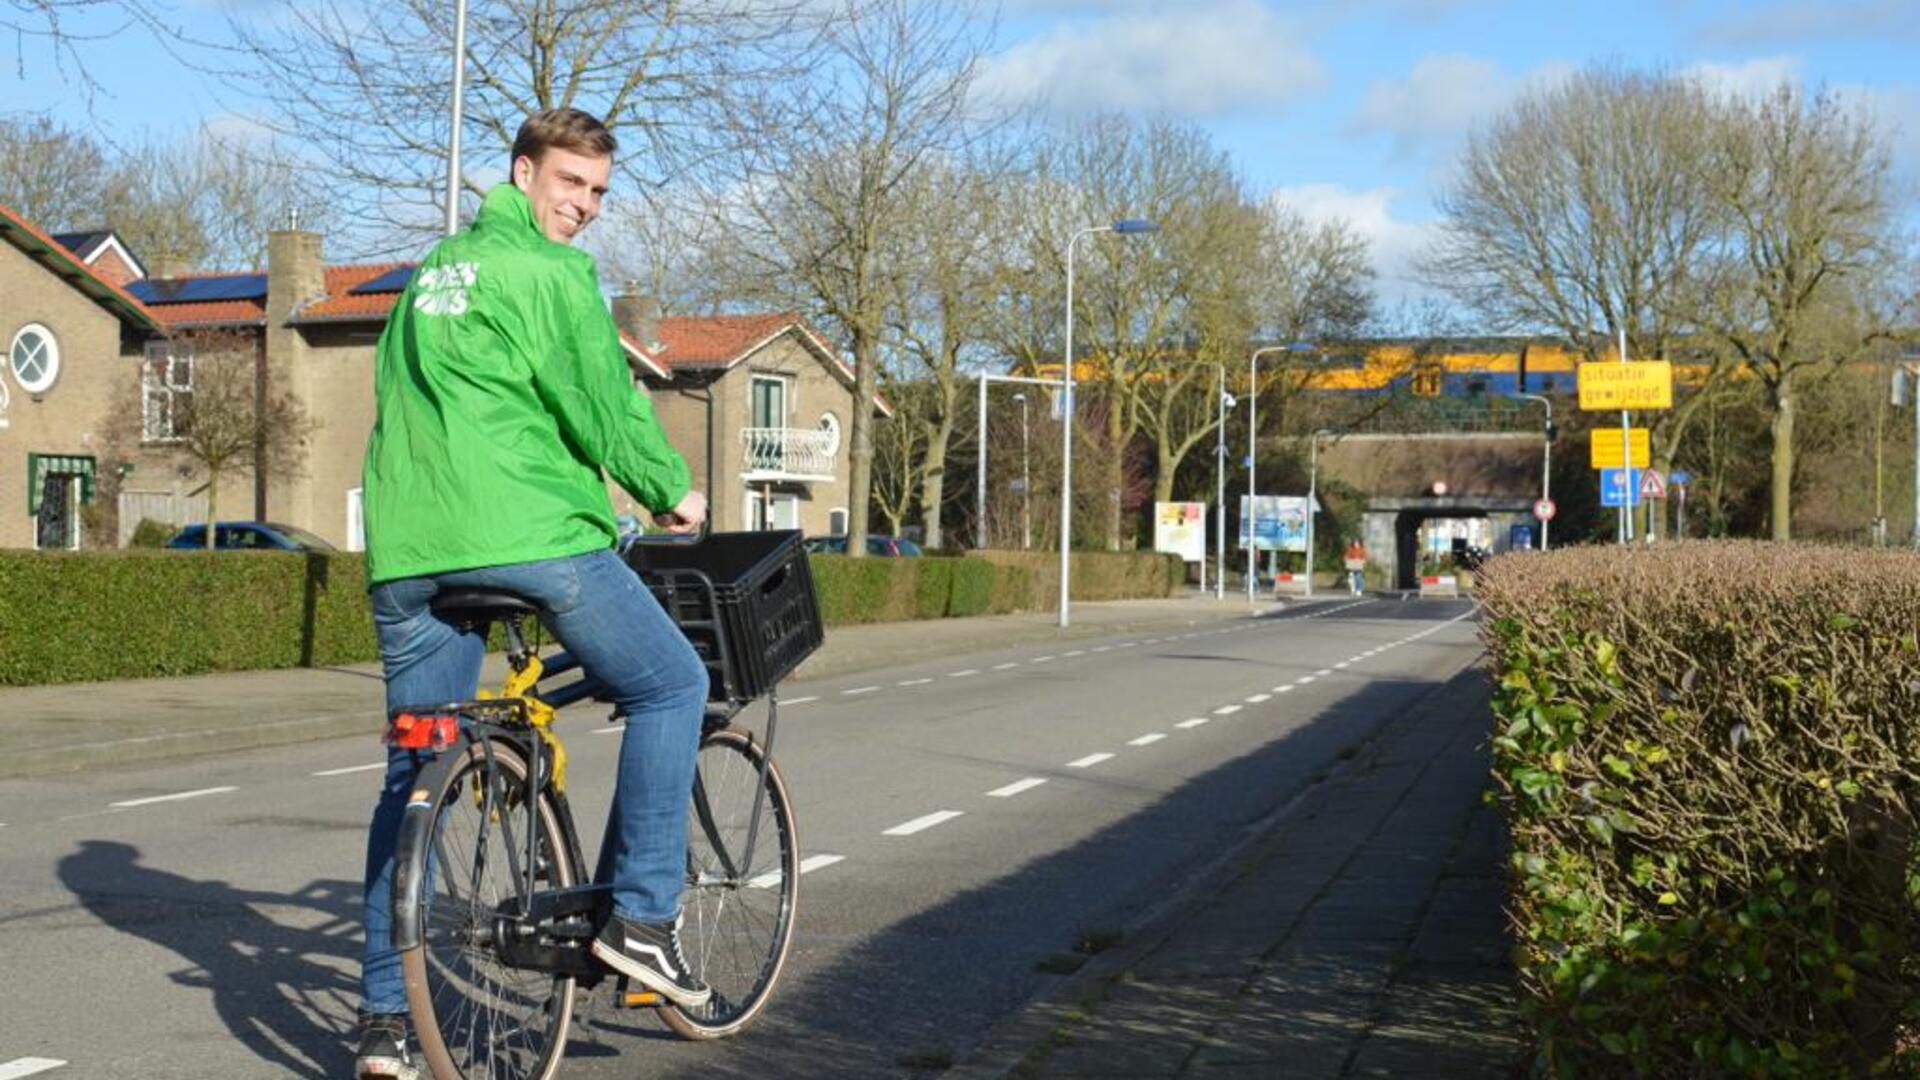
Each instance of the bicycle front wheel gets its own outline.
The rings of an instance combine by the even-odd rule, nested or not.
[[[421,943],[401,953],[409,1006],[422,1054],[437,1080],[549,1080],[558,1069],[567,1039],[575,996],[574,979],[505,965],[496,949],[496,913],[503,902],[513,901],[521,912],[527,910],[523,875],[527,857],[527,760],[518,747],[501,738],[481,738],[447,753],[425,770],[417,784],[428,800],[430,836],[417,850],[425,865],[413,868],[422,884]],[[535,804],[535,889],[556,889],[574,885],[577,874],[552,794],[542,788]]]
[[[681,941],[688,964],[715,991],[708,1004],[697,1009],[668,1006],[660,1011],[665,1024],[685,1039],[703,1040],[727,1037],[745,1030],[761,1015],[784,968],[790,945],[797,899],[799,851],[791,804],[782,778],[749,730],[730,725],[707,731],[700,744],[689,829],[689,875],[682,897]]]

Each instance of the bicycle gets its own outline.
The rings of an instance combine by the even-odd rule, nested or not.
[[[521,628],[538,608],[512,593],[475,589],[448,590],[432,601],[437,614],[476,630],[503,627],[511,672],[499,695],[423,709],[396,709],[389,722],[396,735],[439,751],[418,776],[401,825],[394,872],[394,945],[400,950],[410,1012],[421,1053],[436,1080],[551,1078],[564,1055],[577,993],[612,977],[615,1009],[652,1009],[682,1039],[705,1040],[737,1035],[760,1017],[785,967],[797,905],[799,851],[791,800],[771,753],[779,706],[775,683],[820,643],[819,617],[799,532],[702,535],[694,545],[637,545],[628,558],[708,664],[711,685],[695,772],[681,935],[688,962],[715,993],[698,1009],[681,1008],[603,968],[588,951],[611,909],[610,891],[599,871],[586,883],[580,839],[565,791],[565,748],[552,728],[555,710],[596,695],[599,686],[587,675],[557,686],[540,685],[579,667],[563,649],[542,662]],[[768,700],[765,738],[733,722],[745,706],[762,695]],[[716,583],[710,571],[742,579],[739,587]]]

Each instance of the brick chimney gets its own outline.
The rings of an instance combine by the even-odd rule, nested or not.
[[[302,330],[285,324],[301,307],[325,296],[325,275],[321,234],[290,228],[268,233],[267,290],[263,349],[262,394],[269,387],[289,393],[311,408],[312,398],[312,370],[307,342]],[[255,475],[256,512],[268,519],[305,525],[315,521],[311,476],[268,485],[265,477]],[[311,416],[323,422],[325,417]]]
[[[657,300],[638,294],[638,283],[629,281],[624,286],[622,293],[613,297],[611,303],[612,314],[617,326],[642,348],[651,351],[657,343],[661,308]]]

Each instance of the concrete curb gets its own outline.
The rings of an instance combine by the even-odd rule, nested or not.
[[[1091,957],[1082,967],[1040,992],[1010,1016],[995,1024],[965,1057],[943,1075],[943,1080],[1012,1080],[1023,1075],[1023,1068],[1064,1024],[1074,1022],[1081,1009],[1105,996],[1106,990],[1162,945],[1199,910],[1249,872],[1254,851],[1287,821],[1326,801],[1331,791],[1351,775],[1365,772],[1383,751],[1384,739],[1399,723],[1422,712],[1460,677],[1479,677],[1474,663],[1448,679],[1433,686],[1402,714],[1384,719],[1365,739],[1357,753],[1331,767],[1322,779],[1311,781],[1279,807],[1247,826],[1227,850],[1193,874],[1184,886],[1123,929],[1122,944]]]

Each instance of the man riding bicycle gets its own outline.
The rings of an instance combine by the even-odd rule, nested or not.
[[[682,458],[664,439],[647,398],[634,387],[590,257],[569,246],[600,212],[616,141],[601,121],[576,109],[537,113],[523,124],[512,148],[511,181],[489,190],[471,226],[434,246],[395,307],[375,352],[376,419],[363,464],[368,574],[389,709],[471,699],[476,690],[486,640],[435,616],[429,604],[441,588],[480,587],[510,591],[538,604],[558,640],[602,683],[626,722],[598,879],[612,886],[613,914],[591,948],[600,961],[682,1006],[699,1007],[711,995],[681,958],[676,927],[685,868],[688,800],[708,683],[702,662],[644,585],[613,551],[618,534],[602,470],[674,532],[698,529],[708,509]],[[407,1004],[398,954],[390,945],[393,858],[399,824],[426,752],[393,747],[371,826],[366,857],[362,1029],[356,1069],[361,1080],[418,1075],[405,1038]]]

